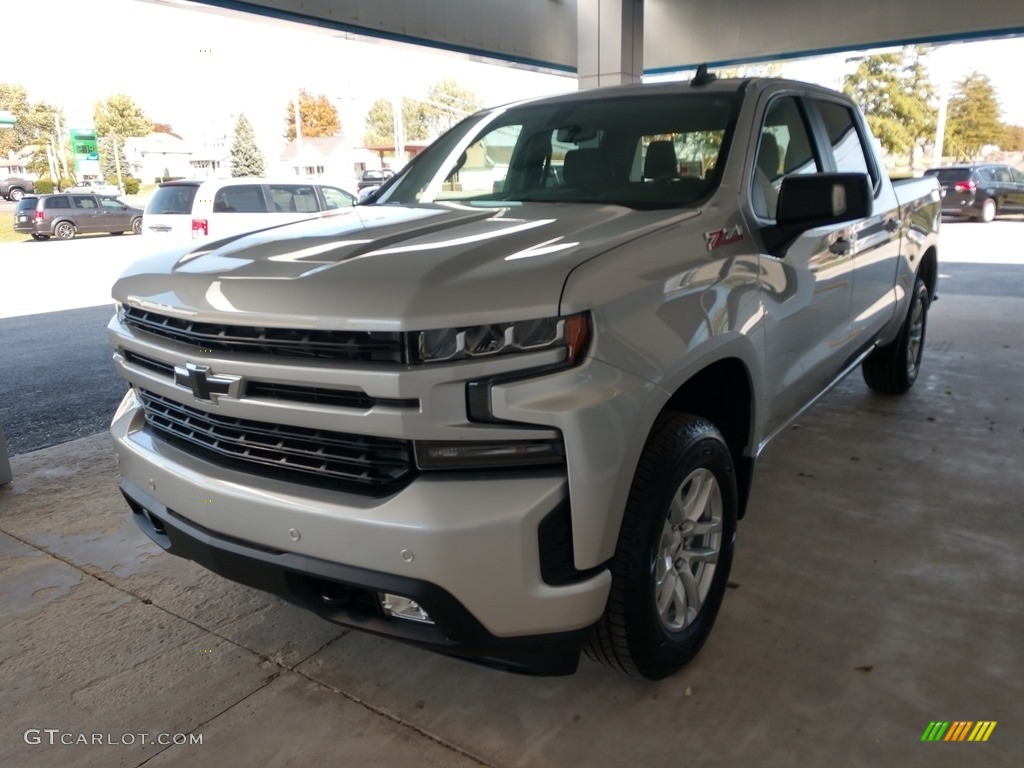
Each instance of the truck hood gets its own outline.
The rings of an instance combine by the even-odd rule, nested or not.
[[[164,252],[135,262],[114,286],[113,298],[136,306],[200,320],[281,327],[378,330],[415,330],[556,315],[565,279],[578,264],[646,234],[697,215],[697,210],[639,211],[612,205],[529,203],[490,209],[451,204],[415,206],[360,206],[341,213],[277,227],[189,249]]]

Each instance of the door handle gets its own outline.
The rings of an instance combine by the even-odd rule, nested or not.
[[[853,241],[846,238],[837,238],[829,247],[829,249],[832,254],[839,256],[849,256],[853,249]]]
[[[900,229],[901,225],[899,219],[895,218],[890,218],[885,221],[884,228],[887,232],[891,233],[895,233]]]

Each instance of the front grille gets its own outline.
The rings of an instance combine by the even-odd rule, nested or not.
[[[132,328],[194,346],[201,350],[367,362],[406,363],[404,335],[397,331],[347,331],[273,328],[206,323],[168,316],[129,306],[124,313],[124,322]]]
[[[358,391],[299,385],[292,385],[255,381],[247,381],[241,397],[272,399],[366,410],[379,406],[403,409],[418,409],[420,404],[417,398],[384,398],[371,396],[362,391]],[[175,378],[174,366],[125,349],[122,353],[126,362],[148,370],[172,380]]]
[[[215,463],[263,475],[269,474],[294,482],[332,487],[368,495],[380,496],[395,492],[412,480],[414,473],[411,441],[392,438],[372,437],[248,420],[208,413],[179,403],[151,392],[139,389],[138,394],[143,404],[147,423],[159,435],[190,453],[199,455]]]

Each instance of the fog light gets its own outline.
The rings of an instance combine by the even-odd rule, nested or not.
[[[378,593],[378,598],[385,613],[391,617],[428,624],[435,624],[427,612],[414,601],[403,596],[387,593]]]

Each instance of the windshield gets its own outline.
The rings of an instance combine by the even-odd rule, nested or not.
[[[736,94],[676,93],[648,93],[513,106],[471,116],[440,138],[404,169],[374,202],[378,204],[453,201],[480,206],[516,202],[565,202],[610,203],[642,208],[689,206],[709,196],[717,186],[735,121]]]

